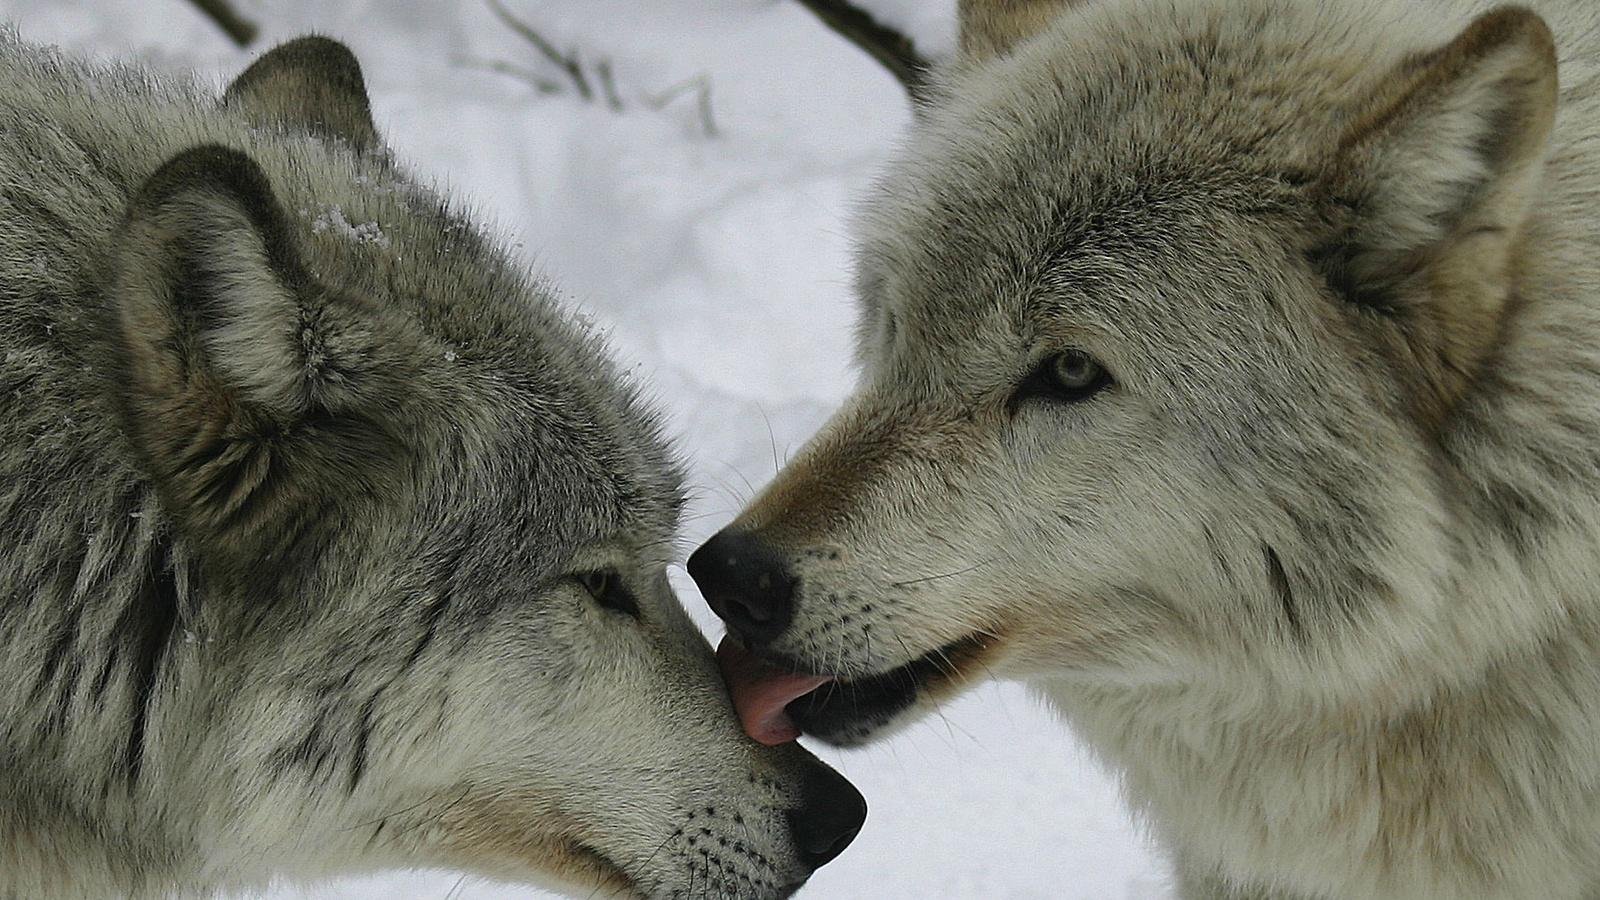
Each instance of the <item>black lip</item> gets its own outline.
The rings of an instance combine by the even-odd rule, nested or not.
[[[960,673],[964,663],[976,657],[988,645],[984,639],[974,635],[945,645],[895,669],[860,679],[835,681],[791,702],[785,709],[789,716],[804,733],[838,744],[859,743],[911,706],[926,689],[948,682]]]

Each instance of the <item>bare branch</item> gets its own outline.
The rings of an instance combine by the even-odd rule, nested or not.
[[[904,87],[914,104],[922,99],[929,63],[916,49],[910,37],[895,29],[880,22],[869,13],[848,0],[797,0],[827,26],[859,47],[888,70]]]
[[[496,73],[513,77],[525,82],[541,94],[552,94],[561,93],[564,89],[561,84],[545,78],[533,70],[496,60],[483,60],[472,58],[460,58],[455,61],[463,67]]]
[[[616,85],[610,59],[603,59],[593,65],[608,106],[614,112],[621,112],[625,107]]]
[[[719,130],[713,117],[712,86],[709,78],[703,77],[697,91],[697,104],[704,135],[709,138],[715,138],[719,136]]]
[[[603,57],[586,67],[577,50],[562,53],[529,23],[516,17],[498,0],[485,0],[500,21],[529,43],[549,62],[561,69],[568,77],[576,93],[586,102],[592,103],[600,98],[612,112],[623,113],[628,106],[619,87],[611,60]],[[693,93],[702,132],[707,137],[718,137],[719,131],[714,115],[711,80],[702,73],[654,95],[646,94],[641,98],[644,106],[659,111],[683,96]],[[532,86],[542,94],[563,93],[564,85],[542,77],[536,70],[500,61],[462,58],[458,64],[516,78]]]
[[[192,4],[217,25],[240,47],[248,46],[258,34],[257,25],[239,15],[227,0],[191,0]]]
[[[713,116],[712,91],[711,81],[708,76],[700,74],[646,98],[647,104],[652,110],[660,111],[685,94],[692,92],[696,95],[696,103],[703,133],[707,137],[715,138],[720,135]]]
[[[563,54],[529,24],[517,18],[497,0],[488,0],[488,4],[496,16],[507,26],[532,45],[545,57],[564,71],[572,81],[579,96],[587,101],[593,99],[593,89],[575,51],[569,54]]]

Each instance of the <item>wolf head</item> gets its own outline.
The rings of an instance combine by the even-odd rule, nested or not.
[[[1380,3],[1251,2],[975,3],[965,11],[964,57],[946,76],[939,99],[864,207],[858,263],[860,384],[853,397],[735,522],[696,553],[689,567],[711,604],[750,648],[785,666],[841,679],[788,708],[802,727],[837,742],[862,741],[974,676],[1054,678],[1092,685],[1208,681],[1319,695],[1403,685],[1407,674],[1437,664],[1418,649],[1447,631],[1460,478],[1440,462],[1442,438],[1464,416],[1515,312],[1520,255],[1554,120],[1558,84],[1552,34],[1537,15],[1512,7],[1447,25]]]
[[[303,39],[267,55],[227,91],[223,110],[258,127],[248,151],[207,144],[175,154],[138,188],[105,256],[109,381],[126,435],[177,539],[153,568],[151,608],[182,620],[170,644],[150,651],[148,720],[129,750],[135,790],[164,820],[219,878],[325,874],[357,867],[430,865],[637,895],[670,896],[696,889],[759,897],[785,896],[854,837],[865,806],[847,782],[796,747],[761,749],[740,734],[704,640],[673,599],[665,573],[683,500],[679,470],[649,411],[599,344],[476,227],[399,173],[378,141],[354,59],[330,40]]]

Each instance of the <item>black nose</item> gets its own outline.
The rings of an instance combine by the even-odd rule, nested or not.
[[[750,532],[726,529],[715,535],[689,557],[687,569],[711,607],[731,628],[750,643],[766,643],[782,633],[792,621],[795,581],[782,555]]]
[[[837,857],[857,836],[867,815],[867,806],[864,798],[852,784],[836,772],[818,763],[810,765],[801,785],[800,803],[787,813],[791,831],[803,861],[813,868],[819,868]]]

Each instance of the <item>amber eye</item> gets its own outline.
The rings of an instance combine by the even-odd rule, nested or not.
[[[1100,363],[1083,351],[1074,349],[1064,351],[1047,358],[1019,387],[1013,399],[1013,405],[1027,399],[1038,398],[1069,403],[1085,402],[1113,384],[1110,375]]]
[[[614,570],[604,569],[577,574],[575,578],[582,586],[602,607],[625,614],[637,619],[641,614],[636,600]]]

